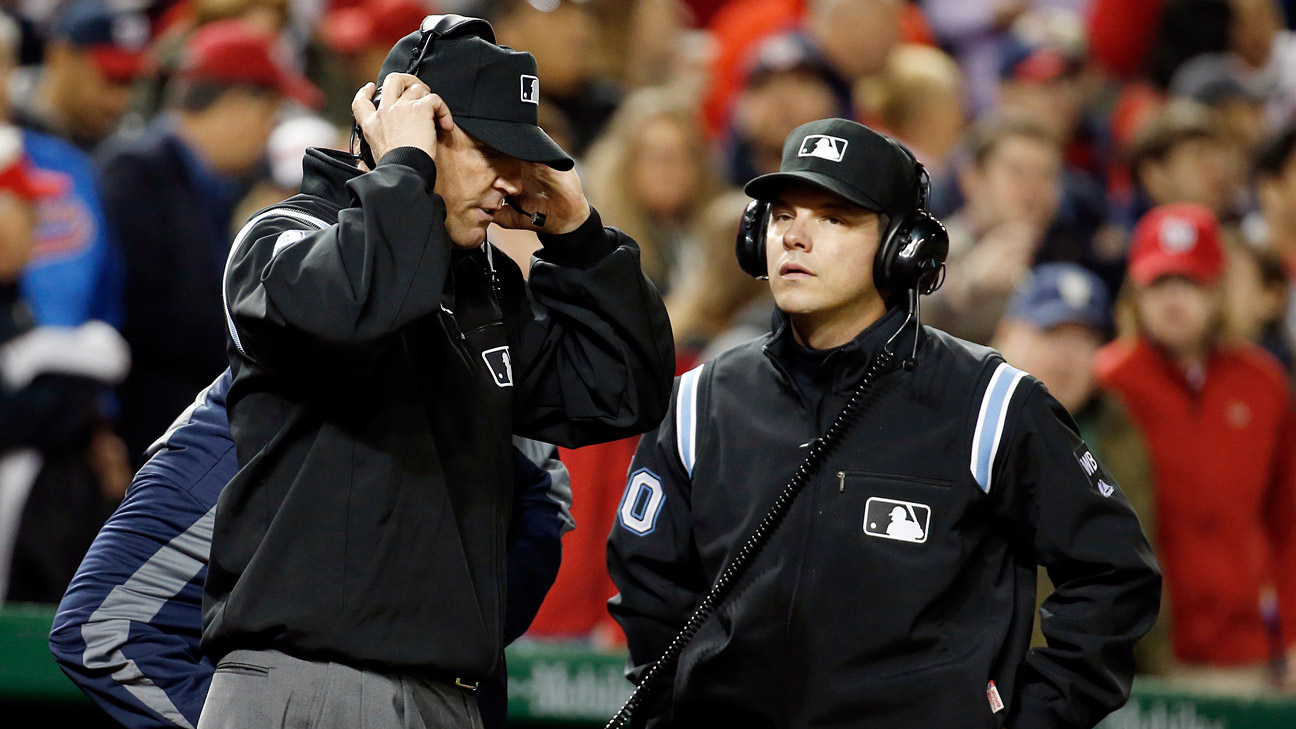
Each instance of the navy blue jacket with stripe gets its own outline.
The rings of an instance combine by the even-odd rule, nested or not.
[[[924,327],[913,371],[898,366],[913,344],[910,326],[894,345],[900,356],[878,380],[862,414],[853,422],[732,595],[703,626],[678,663],[669,685],[635,722],[657,727],[939,727],[943,729],[1091,727],[1127,699],[1133,671],[1132,646],[1156,621],[1160,574],[1133,510],[1082,442],[1070,417],[1037,380],[1007,365],[997,353]],[[628,637],[632,681],[655,661],[804,459],[806,443],[823,434],[859,381],[872,357],[901,324],[895,309],[821,364],[810,388],[800,388],[791,374],[795,343],[781,314],[776,332],[734,349],[676,379],[672,409],[660,428],[641,439],[609,542],[609,570],[620,592],[608,606]],[[1037,564],[1046,567],[1057,589],[1043,604],[1042,630],[1049,647],[1030,651]]]
[[[196,726],[214,667],[201,650],[203,581],[206,575],[216,499],[238,468],[225,408],[231,377],[227,370],[175,422],[149,450],[151,457],[136,476],[124,500],[99,533],[60,604],[50,635],[51,653],[69,677],[115,719],[131,729]],[[571,528],[569,480],[553,446],[515,438],[514,460],[515,500],[507,554],[508,585],[504,637],[510,642],[526,630],[557,574],[561,554],[560,535]],[[503,718],[503,692],[483,690],[479,697],[484,717]]]

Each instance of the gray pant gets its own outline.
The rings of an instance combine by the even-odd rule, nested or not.
[[[404,676],[380,674],[337,663],[306,661],[275,651],[234,650],[218,663],[197,729],[481,729],[481,721],[473,692],[454,685]]]

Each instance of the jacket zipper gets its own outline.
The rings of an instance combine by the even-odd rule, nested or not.
[[[908,475],[854,470],[838,470],[837,475],[839,482],[839,492],[844,492],[846,476],[853,475],[866,477],[883,478],[898,481],[945,488],[952,486],[951,482]]]
[[[317,225],[321,230],[330,226],[330,224],[324,221],[319,215],[295,206],[281,204],[273,207],[273,210],[280,211],[287,210],[299,213],[311,222]],[[298,216],[289,216],[299,219]]]

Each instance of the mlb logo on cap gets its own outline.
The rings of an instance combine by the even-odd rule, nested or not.
[[[805,136],[798,152],[798,157],[815,157],[838,163],[843,159],[847,144],[847,140],[839,137],[817,134]]]
[[[1192,249],[1197,243],[1197,231],[1193,223],[1188,220],[1182,219],[1168,218],[1163,220],[1160,230],[1160,242],[1163,248],[1169,252],[1176,253],[1183,253]]]
[[[1062,300],[1071,307],[1077,309],[1082,309],[1087,306],[1096,289],[1090,278],[1079,272],[1067,270],[1060,273],[1057,280],[1057,289]]]
[[[539,81],[536,76],[528,75],[521,75],[521,101],[538,105],[538,97]]]
[[[1093,273],[1073,263],[1051,262],[1036,266],[1017,289],[1007,305],[1005,312],[1005,318],[1023,321],[1040,330],[1047,330],[1063,324],[1080,324],[1103,332],[1109,328],[1109,296],[1103,282]]]

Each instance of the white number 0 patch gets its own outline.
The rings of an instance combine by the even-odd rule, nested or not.
[[[631,474],[618,514],[621,525],[630,531],[640,535],[646,535],[654,531],[657,518],[665,499],[665,494],[660,479],[648,469],[642,469]]]

